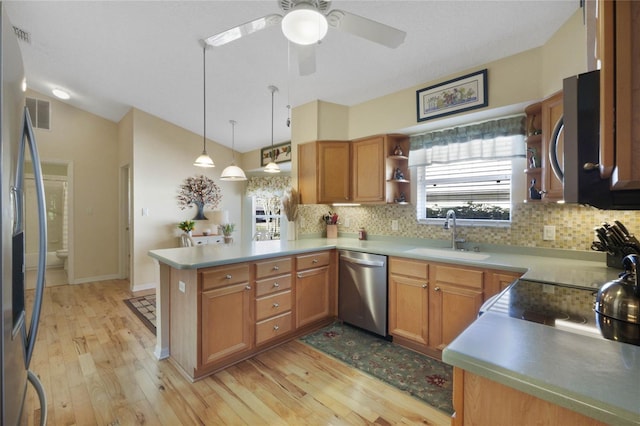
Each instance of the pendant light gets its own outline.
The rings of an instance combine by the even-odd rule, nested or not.
[[[210,156],[207,154],[206,147],[206,47],[206,43],[203,43],[203,150],[201,155],[197,157],[194,163],[193,162],[194,166],[209,168],[215,167],[214,163]]]
[[[232,127],[232,160],[231,164],[223,170],[220,179],[226,181],[241,181],[248,180],[243,170],[239,167],[235,165],[235,150],[234,146],[235,134],[235,124],[238,123],[234,120],[229,120]]]
[[[274,144],[273,137],[274,129],[274,93],[279,89],[273,85],[267,87],[271,92],[271,147],[270,156],[271,160],[265,167],[264,171],[268,173],[279,173],[281,168],[275,163]]]

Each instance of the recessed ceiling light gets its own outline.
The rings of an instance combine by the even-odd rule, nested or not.
[[[65,100],[70,99],[70,94],[64,90],[58,88],[54,88],[52,91],[52,92],[57,98]]]

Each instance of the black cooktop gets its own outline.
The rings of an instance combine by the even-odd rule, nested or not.
[[[632,344],[640,346],[640,340],[637,336],[640,331],[640,324],[631,334],[618,332],[611,336],[611,325],[602,322],[608,318],[598,317],[594,309],[598,289],[577,288],[526,280],[519,280],[493,301],[488,301],[481,310],[481,314],[487,311],[494,313],[503,314],[513,318],[534,322],[569,332],[600,339],[605,338]]]

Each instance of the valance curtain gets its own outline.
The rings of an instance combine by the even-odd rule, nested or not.
[[[266,176],[264,177],[253,177],[249,178],[246,190],[246,195],[251,197],[254,196],[264,199],[274,197],[282,197],[284,193],[291,185],[291,176]]]
[[[423,166],[435,163],[449,163],[458,161],[526,157],[526,146],[524,141],[525,129],[525,115],[518,115],[489,121],[411,136],[410,141],[409,166]]]

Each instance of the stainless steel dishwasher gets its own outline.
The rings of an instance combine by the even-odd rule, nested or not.
[[[387,256],[351,251],[340,250],[339,255],[339,283],[338,316],[343,321],[382,336],[387,336]]]

